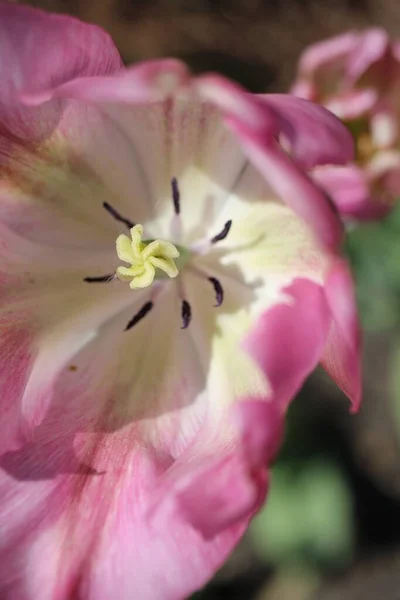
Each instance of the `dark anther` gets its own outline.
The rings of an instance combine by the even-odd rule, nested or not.
[[[189,326],[191,319],[191,308],[189,303],[185,300],[183,300],[182,303],[181,309],[182,325],[181,329],[185,329]]]
[[[213,285],[216,297],[216,302],[215,307],[219,307],[222,303],[224,298],[224,291],[221,284],[219,280],[213,277],[208,278],[212,285]]]
[[[147,315],[149,311],[153,308],[153,302],[150,301],[145,304],[142,307],[138,312],[128,323],[125,329],[125,331],[129,330],[130,329],[134,326]]]
[[[90,283],[106,283],[110,282],[113,278],[115,274],[110,274],[108,275],[96,277],[86,277],[85,276],[84,281]]]
[[[124,223],[130,230],[135,224],[131,221],[121,216],[120,213],[107,202],[103,202],[103,206],[107,211],[112,216],[118,221]]]
[[[216,243],[226,238],[229,232],[232,225],[232,220],[228,220],[225,224],[224,227],[220,233],[215,236],[211,239],[211,243]]]
[[[180,194],[177,179],[174,177],[171,182],[172,190],[172,194],[174,206],[175,213],[178,215],[180,214]]]

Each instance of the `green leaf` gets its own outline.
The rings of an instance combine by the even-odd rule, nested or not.
[[[305,464],[302,468],[298,469],[292,464],[277,465],[273,471],[269,496],[266,506],[253,521],[251,528],[251,536],[257,551],[264,560],[271,561],[281,568],[293,564],[313,564],[333,566],[339,566],[348,562],[352,555],[354,540],[354,526],[352,512],[352,498],[344,477],[334,462],[320,459]]]

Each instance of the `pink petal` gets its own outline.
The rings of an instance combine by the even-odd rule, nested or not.
[[[359,39],[356,47],[350,57],[347,69],[347,74],[350,80],[355,82],[375,63],[384,59],[390,48],[390,39],[387,31],[379,28],[371,28],[359,33]]]
[[[272,106],[280,118],[280,130],[290,142],[290,149],[297,162],[306,168],[321,164],[344,164],[354,158],[354,144],[352,136],[346,127],[334,116],[324,108],[302,99],[290,95],[276,94],[272,94],[263,96],[265,103]]]
[[[290,93],[297,97],[314,102],[318,102],[318,90],[313,82],[309,81],[306,79],[297,79],[292,85],[290,89]]]
[[[331,312],[333,321],[330,330],[327,342],[321,362],[325,369],[347,396],[351,399],[353,413],[358,410],[361,400],[361,334],[358,321],[352,278],[346,263],[338,260],[331,270],[324,285],[325,296]]]
[[[370,179],[367,171],[355,165],[350,165],[345,167],[329,166],[314,169],[312,172],[312,177],[327,193],[332,199],[338,210],[343,217],[354,218],[360,220],[373,220],[384,216],[389,211],[389,206],[379,201],[379,198],[374,198],[369,179]]]
[[[216,447],[211,439],[207,440],[211,430],[206,430],[195,445],[158,479],[152,500],[150,487],[142,500],[142,507],[148,501],[152,511],[135,522],[132,518],[132,505],[129,501],[129,488],[133,491],[134,481],[121,490],[118,519],[111,514],[97,556],[97,569],[93,562],[88,577],[94,598],[106,597],[118,590],[118,597],[124,598],[124,591],[134,590],[138,597],[151,600],[155,590],[162,590],[163,598],[171,599],[185,597],[205,583],[211,574],[221,563],[241,536],[251,517],[264,500],[267,484],[267,464],[281,439],[282,421],[274,405],[261,401],[247,400],[236,405],[233,415],[239,437],[226,449]],[[116,538],[122,554],[119,558],[109,551],[111,540]],[[254,433],[254,439],[250,448],[244,446]],[[132,535],[140,542],[136,545],[131,543]],[[149,567],[149,556],[153,558]],[[129,568],[133,563],[137,569]]]
[[[313,44],[306,49],[301,56],[299,63],[299,71],[300,77],[313,77],[317,71],[322,69],[328,71],[332,69],[335,70],[343,65],[345,60],[354,50],[357,46],[359,37],[356,31],[350,31]]]
[[[176,499],[179,511],[206,539],[210,539],[241,520],[247,521],[261,505],[265,499],[267,480],[266,468],[276,453],[282,440],[283,428],[282,415],[276,403],[259,400],[246,400],[233,405],[232,416],[237,429],[240,433],[241,441],[239,446],[228,452],[222,452],[222,456],[214,456],[202,461],[197,473],[194,467],[189,475],[176,485]]]
[[[248,92],[236,84],[220,76],[211,74],[207,74],[195,79],[193,85],[194,88],[204,100],[212,103],[220,109],[223,116],[229,121],[235,121],[265,137],[269,138],[276,133],[277,126],[275,110],[269,107],[268,103],[264,102],[257,96]]]
[[[318,363],[324,349],[330,325],[330,315],[323,288],[319,285],[309,280],[299,278],[284,290],[288,298],[288,303],[280,304],[273,307],[262,315],[253,331],[249,334],[244,343],[245,348],[257,362],[266,374],[272,389],[271,393],[275,402],[285,409],[294,396],[298,392],[306,377],[311,373]]]
[[[95,26],[88,25],[70,17],[47,14],[41,11],[25,6],[7,3],[1,3],[0,8],[0,55],[7,57],[2,66],[2,75],[0,124],[2,129],[19,137],[36,139],[46,136],[56,125],[62,109],[60,102],[50,104],[45,107],[34,109],[21,106],[18,98],[21,93],[36,92],[53,86],[57,86],[73,78],[98,74],[108,74],[116,72],[121,67],[121,60],[115,47],[108,34]]]
[[[378,28],[372,28],[361,32],[352,31],[314,44],[305,50],[299,62],[298,77],[292,88],[292,93],[323,104],[327,108],[343,119],[350,119],[357,118],[373,107],[377,100],[379,95],[378,91],[386,85],[387,77],[392,77],[393,61],[390,54],[390,44],[387,32]],[[359,84],[362,79],[362,88]]]
[[[389,39],[387,32],[379,28],[372,28],[361,32],[351,31],[313,44],[304,51],[299,62],[299,78],[312,78],[318,86],[318,80],[330,82],[331,84],[337,82],[340,87],[354,82],[374,63],[383,58],[388,49]]]
[[[324,102],[325,107],[339,117],[339,118],[347,120],[356,119],[365,115],[365,113],[373,108],[377,102],[379,96],[376,90],[368,88],[369,89],[358,89],[347,91],[347,90],[331,96],[327,98]]]

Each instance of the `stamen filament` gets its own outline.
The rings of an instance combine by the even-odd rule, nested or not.
[[[106,283],[110,282],[114,278],[114,274],[109,274],[107,275],[95,277],[86,277],[85,276],[84,281],[90,283]]]
[[[128,228],[129,229],[133,228],[135,224],[131,221],[129,219],[125,218],[113,207],[107,202],[103,202],[103,206],[111,216],[118,221],[124,223]]]
[[[129,330],[130,329],[134,326],[148,314],[153,307],[154,306],[153,302],[149,301],[142,306],[142,307],[128,323],[125,329],[125,331]]]
[[[206,272],[194,265],[190,265],[188,268],[192,273],[204,281],[204,280],[209,281],[212,285],[214,289],[216,300],[216,304],[214,304],[214,307],[219,307],[223,303],[224,297],[224,290],[220,280],[215,277],[209,276]]]
[[[187,300],[183,300],[182,303],[181,309],[182,325],[181,329],[185,329],[189,326],[191,319],[192,316],[191,307]]]
[[[174,177],[171,182],[172,190],[172,194],[174,206],[175,213],[178,215],[180,214],[180,194],[177,179]]]
[[[224,291],[222,286],[220,282],[217,278],[213,277],[209,277],[208,279],[211,283],[213,285],[216,296],[216,304],[214,304],[214,307],[218,307],[222,304],[224,297]]]
[[[232,220],[228,220],[225,224],[224,227],[220,233],[215,236],[211,239],[211,243],[214,244],[226,238],[229,233],[230,230],[232,225]]]

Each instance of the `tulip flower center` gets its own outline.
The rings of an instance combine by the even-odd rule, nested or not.
[[[156,275],[156,269],[164,273],[171,278],[175,278],[179,272],[175,262],[180,256],[180,252],[175,245],[170,242],[164,240],[158,239],[150,241],[142,241],[143,229],[142,225],[138,224],[130,229],[131,238],[122,233],[116,240],[116,248],[119,259],[131,265],[130,267],[121,266],[117,268],[116,273],[117,277],[123,281],[130,281],[130,289],[136,289],[145,288],[152,284]]]
[[[176,278],[185,266],[194,274],[212,286],[215,294],[215,307],[219,307],[222,303],[224,298],[224,291],[219,279],[211,276],[191,263],[191,258],[196,254],[202,255],[212,246],[225,239],[228,235],[233,222],[229,219],[224,225],[221,231],[209,239],[203,239],[189,248],[161,239],[143,239],[143,225],[134,223],[123,216],[107,202],[102,205],[112,217],[126,226],[130,231],[130,236],[121,233],[116,239],[116,251],[118,258],[129,266],[119,266],[113,274],[96,277],[85,277],[84,281],[91,283],[106,283],[112,281],[115,277],[122,281],[129,282],[130,289],[135,290],[147,288],[160,279]],[[173,178],[171,182],[174,219],[172,224],[179,233],[181,228],[180,215],[180,194],[177,179]],[[150,292],[150,300],[144,304],[127,325],[126,330],[130,329],[148,314],[153,307],[154,300],[158,293],[156,288],[154,293]],[[192,310],[190,305],[183,295],[183,287],[180,285],[182,329],[186,329],[190,324],[192,316]]]

